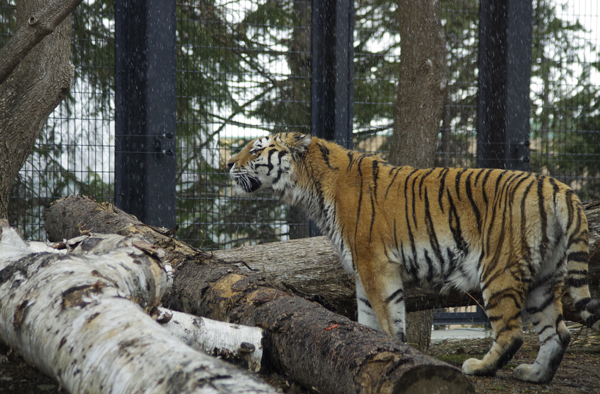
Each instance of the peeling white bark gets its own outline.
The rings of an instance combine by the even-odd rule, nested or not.
[[[82,254],[34,253],[4,221],[0,221],[2,231],[0,241],[0,336],[8,344],[21,353],[26,360],[59,381],[63,388],[73,393],[194,393],[198,392],[223,393],[268,393],[277,391],[249,373],[192,349],[176,338],[143,311],[156,307],[168,285],[167,273],[159,258],[160,252],[131,238],[106,240],[102,237],[91,236],[82,240],[76,247],[91,253]],[[107,246],[111,251],[100,254],[91,254]]]

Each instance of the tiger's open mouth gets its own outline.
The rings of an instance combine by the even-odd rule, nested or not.
[[[247,174],[234,173],[230,173],[231,177],[240,189],[247,193],[252,193],[256,191],[261,187],[262,183],[255,177],[251,176]]]

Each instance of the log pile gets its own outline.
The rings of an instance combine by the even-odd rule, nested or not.
[[[112,235],[83,236],[62,245],[69,253],[59,251],[35,253],[5,221],[0,220],[0,336],[5,342],[42,371],[55,379],[69,392],[112,393],[157,392],[199,393],[207,389],[217,393],[275,393],[276,391],[255,376],[236,367],[192,349],[151,318],[149,313],[157,307],[171,280],[169,266],[162,259],[165,253],[138,236],[127,237]]]
[[[468,380],[456,369],[444,363],[422,354],[410,347],[334,313],[315,303],[294,295],[288,286],[286,291],[270,286],[262,272],[245,273],[237,265],[221,261],[195,250],[190,254],[162,230],[145,226],[134,218],[107,205],[103,206],[83,197],[71,197],[58,201],[47,209],[46,216],[48,234],[58,240],[83,232],[118,233],[125,236],[135,234],[165,249],[165,255],[174,268],[174,289],[170,297],[170,306],[185,312],[225,321],[259,327],[264,330],[263,358],[268,364],[262,366],[271,368],[308,387],[315,387],[319,392],[336,393],[360,392],[365,393],[428,393],[434,387],[441,393],[467,393],[473,390]],[[60,230],[54,232],[53,224],[59,224]]]
[[[331,311],[353,317],[355,311],[353,281],[342,269],[328,241],[320,238],[249,247],[207,254],[173,238],[168,230],[145,225],[132,216],[108,204],[98,204],[84,197],[71,197],[57,201],[45,214],[49,237],[69,253],[38,253],[46,246],[26,245],[4,222],[0,240],[0,298],[7,301],[0,304],[0,336],[38,368],[56,378],[68,391],[76,392],[93,381],[98,382],[98,391],[127,392],[141,388],[162,390],[161,384],[176,381],[181,392],[201,391],[198,379],[223,392],[272,392],[270,388],[254,376],[226,364],[220,364],[185,345],[240,361],[254,370],[272,369],[303,385],[328,393],[363,392],[429,392],[434,388],[440,392],[472,392],[472,387],[460,371]],[[599,292],[600,202],[591,202],[584,205],[590,225],[590,287],[596,298]],[[442,299],[437,293],[413,289],[408,301],[408,310],[473,303],[472,298],[453,294]],[[213,347],[214,333],[237,332],[247,326],[261,327],[234,342]],[[236,324],[213,330],[193,330],[213,324],[196,314]],[[183,312],[162,309],[157,305],[167,290],[171,278],[175,284],[165,303]],[[565,296],[565,314],[569,320],[579,320]],[[190,370],[180,368],[181,363],[193,366]],[[209,333],[209,345],[200,341]],[[235,335],[227,334],[220,339],[230,339]],[[170,276],[169,266],[174,267],[174,276]],[[121,235],[102,236],[96,233]]]

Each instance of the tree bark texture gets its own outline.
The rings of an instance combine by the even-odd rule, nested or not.
[[[245,274],[255,273],[263,278],[271,286],[319,303],[334,312],[356,320],[356,302],[354,277],[345,271],[329,239],[323,236],[317,237],[213,251],[213,256],[230,264],[234,264]],[[408,286],[405,290],[405,300],[407,311],[412,312],[435,308],[475,305],[475,299],[461,292],[454,292],[447,296],[440,296],[439,290],[423,289]],[[474,292],[475,297],[479,294]]]
[[[237,265],[245,273],[255,272],[263,277],[270,285],[320,303],[329,309],[352,319],[356,319],[356,302],[354,292],[354,278],[344,270],[329,240],[324,236],[305,239],[243,247],[212,252],[214,257]],[[434,289],[417,288],[407,285],[405,299],[407,311],[412,312],[426,309],[484,304],[479,290],[474,290],[468,294],[460,292],[451,292],[444,296]],[[583,203],[589,226],[590,257],[588,278],[590,290],[593,298],[600,299],[600,201],[591,201]],[[567,292],[563,297],[564,316],[567,320],[584,323],[575,309],[570,297]]]
[[[157,245],[164,248],[175,270],[182,261],[193,260],[200,264],[207,262],[226,262],[241,273],[258,275],[270,286],[320,303],[330,310],[353,319],[357,318],[353,277],[344,270],[329,240],[325,237],[317,237],[216,251],[211,255],[201,252],[156,231],[150,226],[144,225],[132,216],[109,204],[98,204],[89,198],[72,196],[54,202],[45,212],[46,230],[56,240],[79,235],[81,229],[91,228],[94,232],[127,234],[142,233],[150,239],[157,239]],[[421,289],[408,286],[405,298],[407,311],[411,312],[426,309],[472,305],[478,302],[482,305],[480,292],[475,290],[468,295],[460,292],[453,292],[442,296],[436,289]],[[590,201],[583,204],[588,220],[590,235],[589,285],[593,298],[600,299],[600,201]],[[567,320],[581,322],[580,316],[575,310],[568,293],[563,297],[564,315]]]
[[[371,392],[389,393],[398,392],[425,393],[436,387],[440,393],[453,393],[472,392],[472,387],[466,378],[457,370],[383,334],[360,325],[344,317],[331,312],[317,304],[268,286],[260,271],[246,275],[234,264],[203,263],[196,258],[189,259],[178,258],[175,270],[174,290],[170,299],[171,306],[181,311],[228,322],[261,327],[264,331],[263,349],[264,357],[278,371],[284,373],[292,380],[326,393]],[[54,218],[49,223],[55,225],[60,217],[72,219],[75,227],[90,228],[84,213],[86,205],[93,214],[97,204],[87,198],[66,198],[50,206],[45,218]],[[78,216],[68,214],[70,204],[78,205]],[[109,233],[109,226],[104,226],[103,230]]]
[[[74,68],[69,64],[72,30],[71,17],[66,17],[54,30],[53,34],[49,34],[33,47],[9,76],[0,85],[0,175],[0,218],[6,218],[8,214],[8,205],[13,181],[34,147],[35,142],[49,115],[67,95],[70,89],[74,74]],[[21,28],[34,21],[33,25],[43,28],[53,26],[49,18],[39,12],[46,2],[34,0],[17,1],[17,25]]]
[[[247,372],[190,348],[158,324],[145,312],[157,306],[168,284],[168,277],[158,249],[137,237],[124,238],[116,235],[83,237],[73,252],[66,255],[55,253],[32,253],[4,219],[1,229],[0,252],[0,335],[5,342],[21,353],[26,360],[57,380],[63,388],[72,393],[164,393],[168,392],[187,393],[211,392],[222,393],[275,393],[274,389]]]
[[[27,23],[22,24],[17,32],[0,50],[0,84],[5,81],[8,76],[17,66],[23,57],[45,37],[53,32],[60,23],[73,12],[76,7],[80,4],[82,0],[58,0],[46,4],[44,8],[28,17]]]
[[[439,0],[416,1],[410,0],[398,0],[398,16],[401,41],[401,58],[394,118],[394,129],[390,144],[390,152],[388,160],[395,165],[409,165],[418,168],[428,168],[434,165],[438,133],[441,120],[447,82],[445,36],[441,20],[441,6]],[[424,310],[407,314],[406,333],[408,342],[414,344],[424,351],[430,346],[431,332],[430,328],[433,322],[433,310]]]
[[[109,234],[117,234],[125,236],[136,234],[141,234],[151,243],[165,250],[167,254],[166,260],[175,268],[180,258],[184,258],[187,260],[195,258],[199,261],[210,260],[210,255],[175,239],[169,235],[170,230],[144,224],[135,217],[108,203],[97,204],[93,199],[83,196],[70,196],[55,201],[45,210],[43,218],[49,241],[54,242],[70,239],[89,232]]]
[[[321,304],[330,310],[355,320],[357,312],[354,276],[349,274],[343,269],[340,261],[330,242],[325,236],[251,246],[245,246],[233,249],[218,250],[212,252],[214,257],[229,263],[235,263],[244,274],[255,274],[263,277],[268,285]]]
[[[441,8],[439,0],[418,1],[398,0],[398,13],[401,42],[401,60],[399,72],[399,80],[395,108],[394,131],[391,140],[391,147],[389,161],[395,165],[410,165],[419,168],[433,167],[438,134],[442,113],[445,89],[447,84],[444,29],[441,23]]]

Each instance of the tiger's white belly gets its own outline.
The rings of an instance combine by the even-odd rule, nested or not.
[[[440,251],[438,256],[432,249],[428,242],[426,245],[415,245],[415,250],[404,244],[400,248],[390,247],[392,251],[389,256],[391,263],[398,264],[403,267],[402,276],[404,283],[410,283],[420,286],[433,286],[441,289],[442,294],[452,290],[468,291],[480,287],[480,273],[478,269],[478,265],[481,254],[480,249],[472,249],[466,254],[456,249],[454,244],[448,245],[440,244]]]

